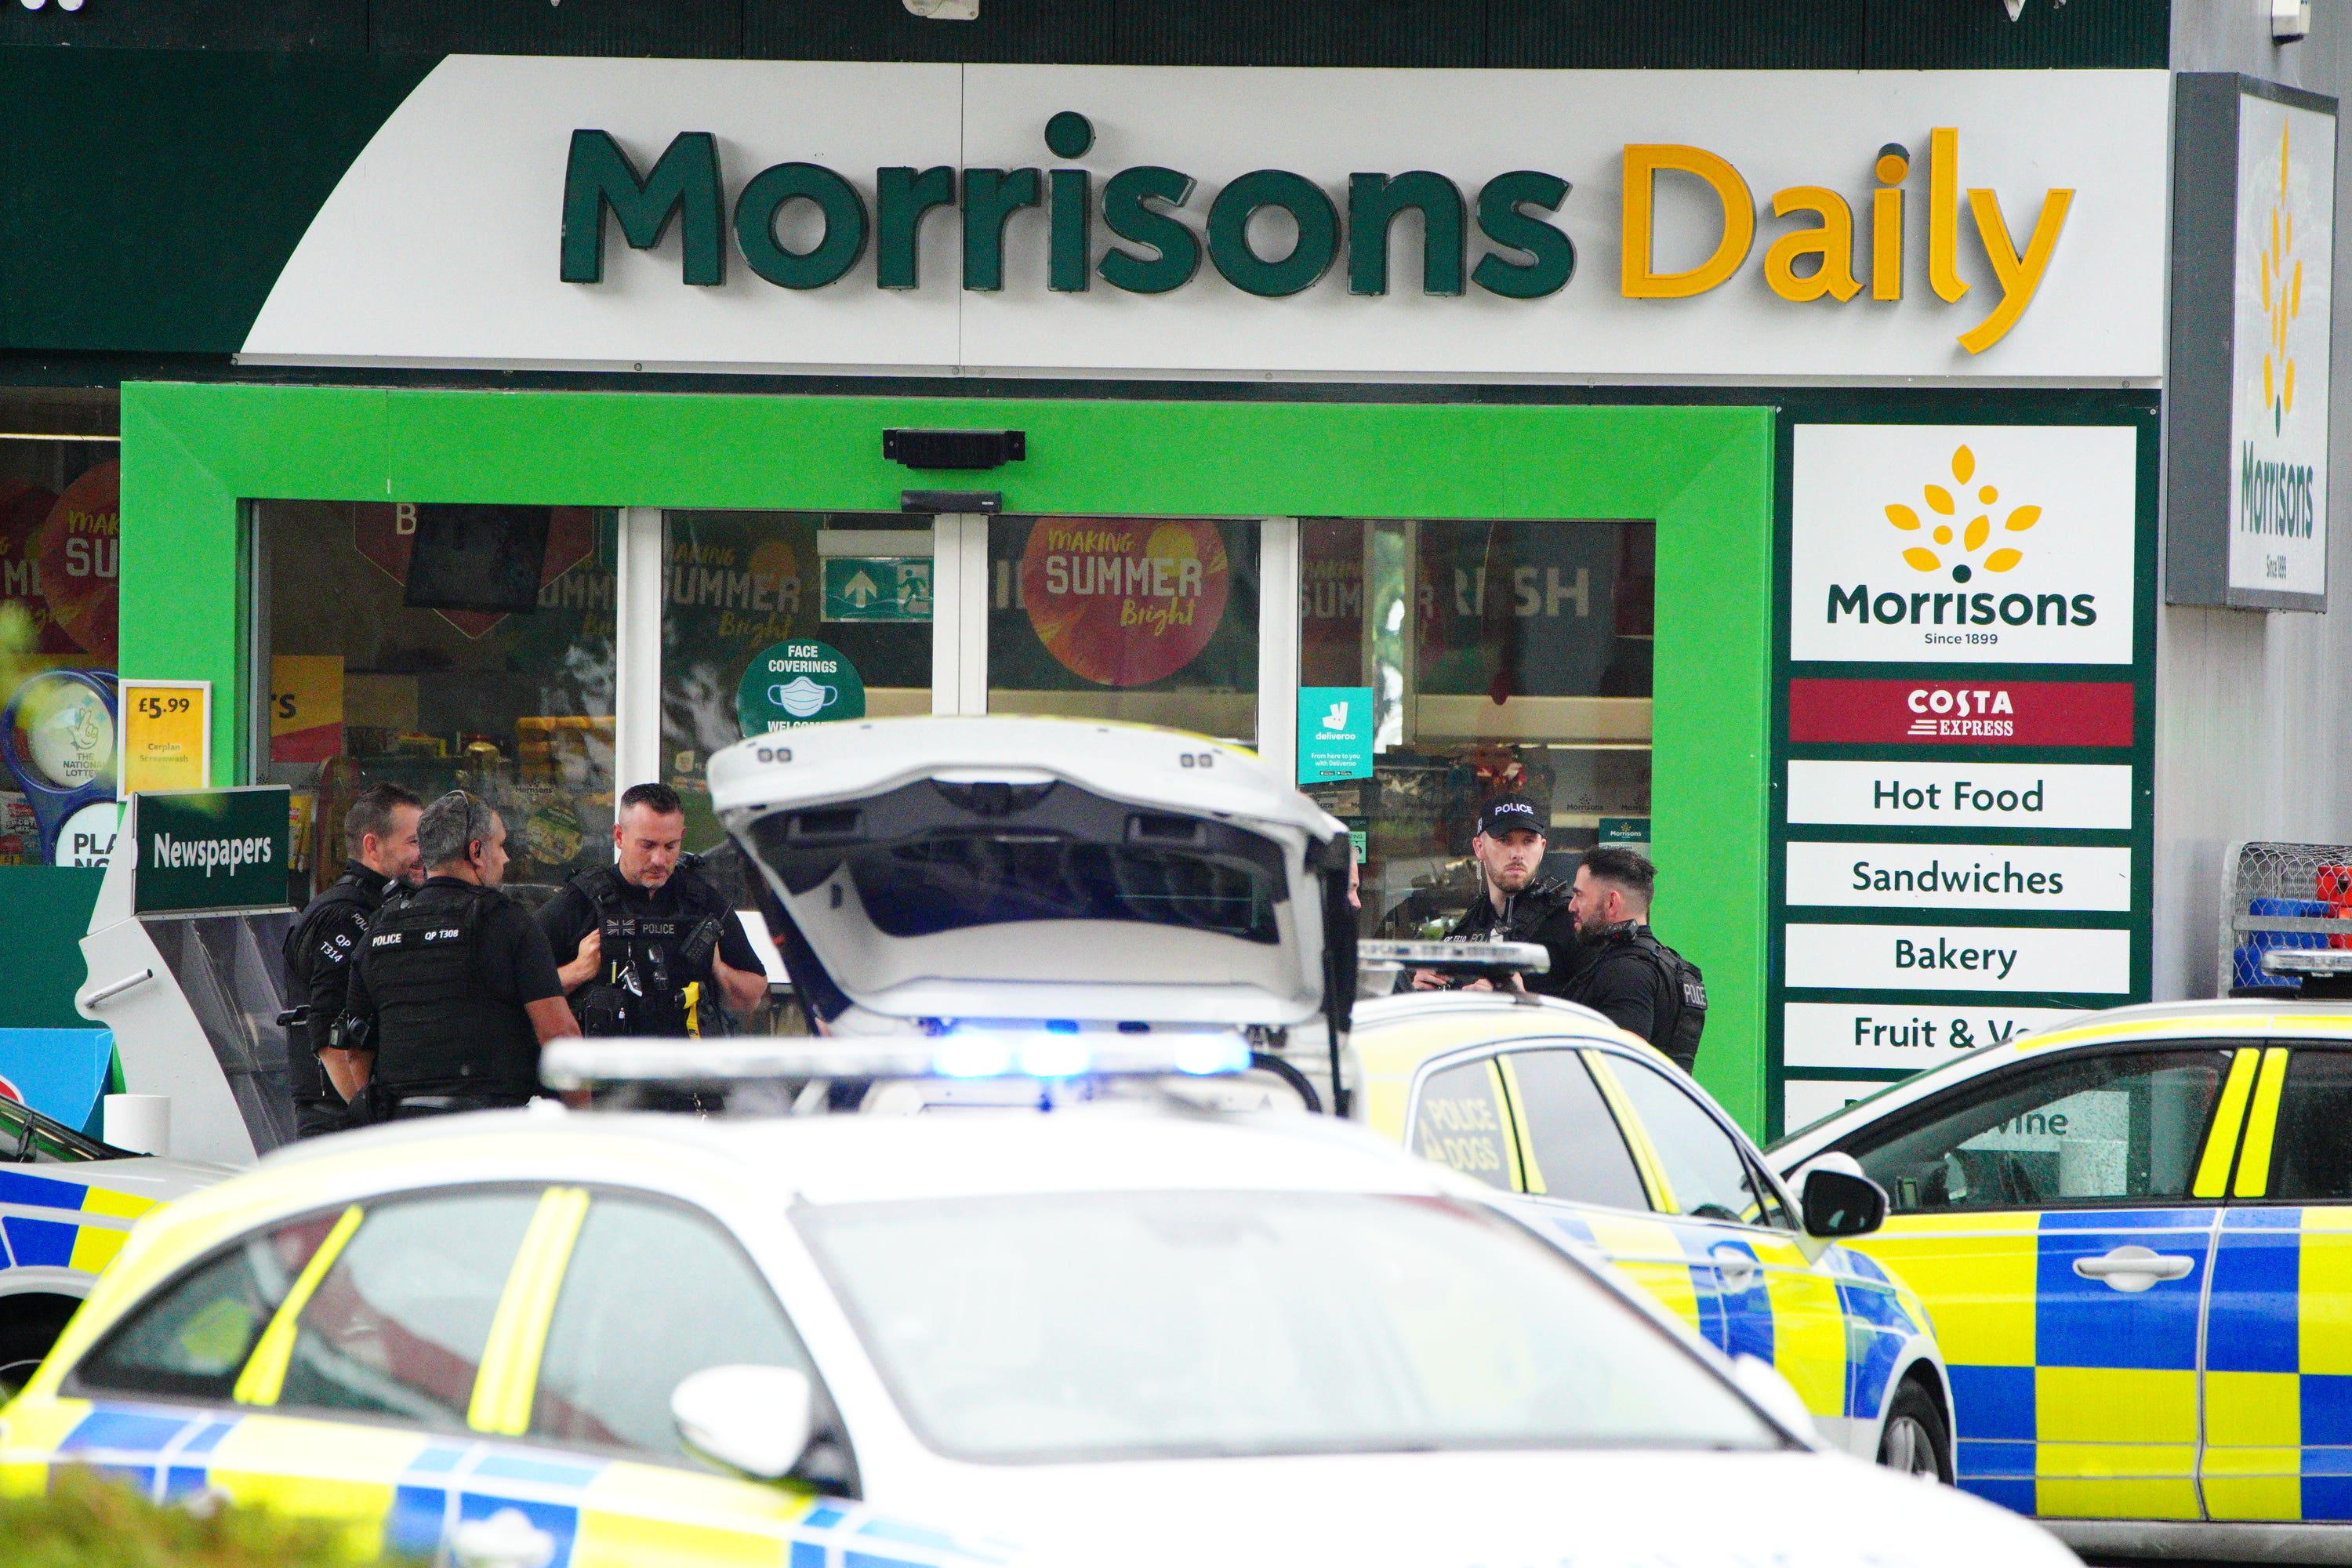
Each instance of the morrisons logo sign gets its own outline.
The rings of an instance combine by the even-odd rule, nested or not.
[[[1318,183],[1289,170],[1260,169],[1228,183],[1207,206],[1205,237],[1175,216],[1193,200],[1197,182],[1177,170],[1147,164],[1111,174],[1096,197],[1091,169],[887,167],[873,170],[873,206],[845,174],[814,163],[782,163],[756,173],[738,193],[730,222],[718,142],[709,132],[681,132],[643,174],[607,132],[583,129],[572,132],[565,182],[561,279],[588,285],[603,280],[607,212],[631,247],[653,248],[675,222],[682,233],[683,282],[709,288],[724,284],[730,246],[759,278],[784,289],[816,289],[841,280],[873,246],[878,288],[919,289],[919,240],[925,222],[943,208],[961,217],[961,287],[989,292],[1003,288],[1006,226],[1022,211],[1044,207],[1049,221],[1048,289],[1087,292],[1095,278],[1129,293],[1161,295],[1190,284],[1204,259],[1238,289],[1267,299],[1301,293],[1343,260],[1350,293],[1376,296],[1390,292],[1389,230],[1403,214],[1416,214],[1423,236],[1419,286],[1428,295],[1462,296],[1469,287],[1513,300],[1555,294],[1574,274],[1578,253],[1567,234],[1549,221],[1571,189],[1564,178],[1528,169],[1498,174],[1468,196],[1454,180],[1431,171],[1350,175],[1344,215]],[[1095,142],[1091,122],[1067,110],[1052,117],[1044,132],[1048,150],[1060,159],[1082,158]],[[1261,212],[1286,213],[1296,235],[1287,254],[1268,258],[1249,233]],[[1121,243],[1095,258],[1097,221]],[[1470,263],[1472,226],[1492,248]],[[778,233],[782,217],[806,244],[789,247]]]

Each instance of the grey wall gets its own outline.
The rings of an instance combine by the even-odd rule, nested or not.
[[[2176,606],[2158,609],[2154,989],[2158,998],[2213,994],[2223,851],[2232,840],[2256,838],[2352,843],[2352,332],[2339,327],[2333,337],[2329,587],[2335,609],[2326,616]],[[2278,46],[2270,39],[2267,0],[2174,0],[2171,65],[2179,71],[2236,71],[2335,96],[2352,112],[2352,20],[2340,0],[2315,0],[2311,36]],[[2352,163],[2339,141],[2334,296],[2352,300],[2352,240],[2343,230],[2352,213]]]

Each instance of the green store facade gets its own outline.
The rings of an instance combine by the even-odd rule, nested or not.
[[[1558,870],[1596,841],[1646,844],[1661,867],[1660,931],[1706,968],[1714,998],[1701,1078],[1759,1132],[1794,1125],[1942,1052],[2167,990],[2156,859],[2168,315],[2184,296],[2171,221],[2175,76],[2118,27],[2091,45],[2028,20],[2069,71],[1374,68],[1329,53],[1295,68],[926,59],[910,45],[895,58],[627,58],[570,54],[0,47],[15,138],[0,288],[5,679],[16,704],[0,887],[5,1027],[74,1025],[79,938],[99,872],[58,866],[54,828],[113,775],[72,777],[46,708],[67,673],[206,683],[212,783],[292,788],[297,898],[332,871],[341,810],[367,778],[482,790],[508,815],[523,886],[550,889],[598,857],[618,789],[660,778],[695,797],[709,755],[788,700],[834,716],[1014,711],[1168,723],[1254,746],[1362,835],[1366,932],[1414,934],[1475,895],[1461,859],[1477,802],[1506,788],[1549,801]],[[2312,296],[2332,267],[2333,100],[2303,97],[2269,171],[2298,211]],[[2324,585],[2327,333],[2285,329],[2320,434],[2317,543]],[[749,679],[781,645],[824,673],[799,694]],[[1006,432],[950,466],[907,432]]]

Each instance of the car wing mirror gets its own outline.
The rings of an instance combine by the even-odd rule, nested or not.
[[[720,1466],[754,1479],[778,1480],[792,1473],[808,1449],[814,1434],[814,1386],[807,1373],[795,1369],[766,1365],[732,1364],[707,1368],[685,1377],[673,1391],[669,1405],[678,1434],[689,1450]]]
[[[1846,1237],[1870,1234],[1883,1226],[1890,1204],[1885,1189],[1864,1174],[1818,1165],[1806,1174],[1800,1195],[1803,1226],[1807,1234],[1819,1237]]]

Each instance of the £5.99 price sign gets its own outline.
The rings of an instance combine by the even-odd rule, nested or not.
[[[210,788],[211,684],[207,681],[125,679],[121,684],[120,700],[119,793],[123,799],[135,793],[198,790]]]

